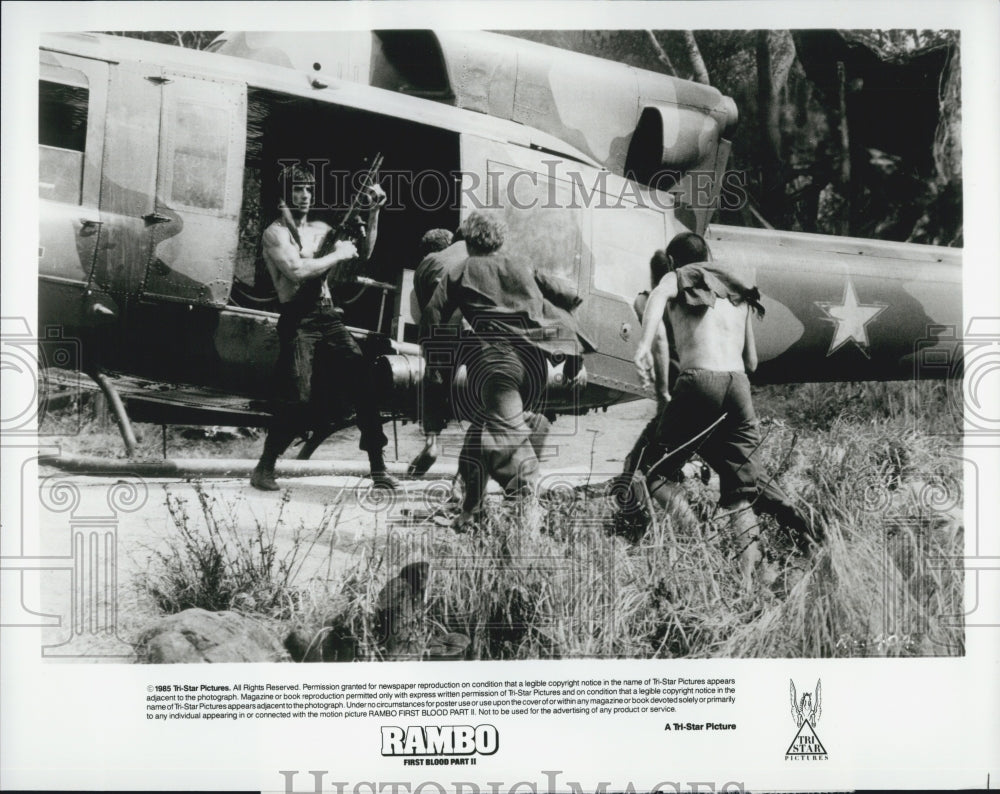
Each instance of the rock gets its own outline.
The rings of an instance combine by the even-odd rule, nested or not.
[[[316,636],[316,632],[311,632],[297,625],[286,637],[283,643],[293,662],[319,662],[324,661],[322,657],[322,644]]]
[[[389,580],[378,596],[375,613],[375,630],[385,654],[385,658],[391,660],[420,659],[441,661],[463,659],[471,641],[469,637],[458,633],[437,633],[430,627],[425,612],[426,591],[430,576],[430,564],[422,561],[405,565],[396,578]]]
[[[468,636],[455,632],[449,632],[439,636],[435,636],[430,639],[425,654],[425,658],[432,661],[456,661],[464,659],[471,640]]]
[[[287,660],[287,655],[278,642],[256,621],[233,612],[211,612],[196,607],[161,619],[143,631],[136,644],[137,662],[159,664],[182,663],[274,662]]]
[[[285,639],[284,646],[294,662],[352,662],[357,658],[357,642],[347,629],[334,618],[329,618],[318,630],[313,631],[301,626],[295,626]]]

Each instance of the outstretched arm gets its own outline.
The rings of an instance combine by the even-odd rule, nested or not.
[[[666,274],[650,295],[645,307],[641,336],[634,360],[644,385],[650,385],[655,372],[656,362],[653,355],[653,345],[659,332],[663,331],[663,340],[662,349],[665,354],[665,363],[669,366],[669,352],[662,320],[668,301],[677,295],[677,276],[672,272]]]
[[[669,341],[664,323],[661,320],[652,344],[652,352],[657,400],[661,405],[670,400],[668,383],[669,379],[670,357]],[[638,295],[633,304],[633,307],[641,323],[644,318],[649,296],[649,292],[643,291]]]
[[[657,394],[657,400],[661,407],[670,400],[669,388],[670,354],[669,341],[664,323],[661,321],[653,342],[652,351],[654,362],[655,385]]]
[[[747,372],[752,373],[756,370],[758,363],[753,327],[752,323],[753,311],[748,308],[747,311],[744,348],[743,351],[743,361]]]

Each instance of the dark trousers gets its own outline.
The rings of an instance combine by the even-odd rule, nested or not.
[[[671,477],[696,451],[720,476],[720,503],[725,506],[743,499],[751,501],[757,496],[758,469],[753,455],[760,443],[757,421],[751,400],[749,384],[745,373],[702,370],[688,370],[681,373],[676,382],[673,398],[662,413],[657,425],[654,442],[647,450],[643,464],[647,477]]]
[[[275,375],[276,401],[273,427],[296,434],[309,430],[320,430],[331,423],[348,415],[353,407],[357,426],[361,433],[359,448],[370,453],[381,450],[386,444],[374,381],[374,371],[341,319],[340,313],[327,301],[318,301],[304,312],[297,304],[284,308],[278,322],[279,356]]]
[[[771,514],[780,524],[798,532],[809,534],[811,530],[805,518],[791,503],[790,499],[772,478],[762,483],[763,476],[752,457],[760,443],[759,434],[747,379],[739,373],[712,373],[707,370],[681,373],[675,385],[675,398],[658,412],[646,425],[626,459],[625,473],[630,475],[638,468],[652,476],[672,476],[696,452],[720,475],[720,499],[724,504],[742,498],[750,499],[755,514]],[[704,437],[695,438],[723,414],[732,413]],[[651,473],[649,468],[672,451]]]
[[[452,418],[462,418],[457,411],[459,407],[452,399],[454,376],[470,353],[478,348],[472,344],[463,345],[461,316],[434,330],[434,336],[422,342],[423,351],[428,360],[434,362],[435,377],[424,380],[421,386],[420,403],[421,424],[425,433],[441,433]]]
[[[528,410],[539,402],[546,383],[547,363],[542,352],[530,348],[520,350],[514,346],[501,342],[484,345],[482,353],[468,364],[468,388],[469,408],[474,410],[459,459],[459,471],[465,483],[466,493],[463,508],[471,513],[481,505],[488,479],[492,477],[510,494],[534,491],[539,479],[539,456],[549,429],[549,423],[542,415]]]

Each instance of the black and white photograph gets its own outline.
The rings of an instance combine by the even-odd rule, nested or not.
[[[416,3],[287,4],[301,16],[259,6],[132,5],[5,4],[5,26],[25,31],[16,47],[4,44],[4,217],[3,281],[3,518],[4,788],[159,787],[296,791],[513,791],[806,789],[885,785],[985,787],[998,770],[996,717],[974,711],[996,701],[998,542],[995,531],[1000,334],[997,253],[996,9],[973,0],[903,13],[887,4],[677,3],[442,4]],[[38,698],[63,712],[67,756],[40,772]],[[898,712],[889,726],[874,713],[879,698]]]

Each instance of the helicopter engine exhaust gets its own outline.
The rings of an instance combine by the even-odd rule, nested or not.
[[[387,395],[393,403],[406,399],[412,400],[419,392],[425,374],[425,363],[422,356],[402,353],[379,356],[375,363],[376,382],[381,394]],[[587,370],[581,360],[568,357],[556,363],[549,361],[546,391],[553,392],[584,387],[587,383]],[[453,380],[453,388],[457,390],[465,389],[468,383],[468,369],[463,363],[458,367]]]

